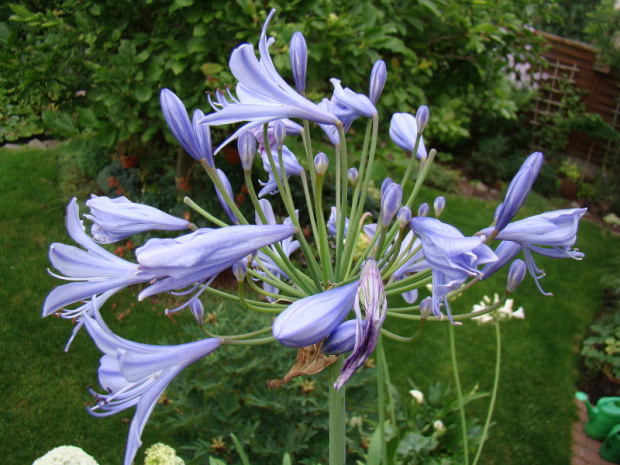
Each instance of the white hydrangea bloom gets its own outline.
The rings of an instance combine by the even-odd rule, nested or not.
[[[148,448],[145,452],[145,465],[185,465],[185,462],[181,458],[176,455],[176,451],[171,447],[162,443],[156,443]]]
[[[98,465],[94,458],[86,453],[80,448],[73,446],[60,446],[53,449],[40,458],[34,461],[33,465]]]

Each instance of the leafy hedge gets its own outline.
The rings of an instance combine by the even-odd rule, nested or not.
[[[504,83],[505,56],[514,50],[535,56],[535,47],[529,52],[525,45],[537,45],[529,29],[523,27],[543,0],[450,0],[381,1],[363,0],[336,2],[321,0],[207,2],[190,0],[146,0],[130,4],[117,0],[86,1],[74,0],[26,0],[1,6],[0,39],[0,140],[14,140],[42,133],[63,138],[82,136],[94,137],[99,146],[114,147],[120,143],[147,144],[163,133],[164,122],[160,115],[158,91],[165,86],[174,90],[190,108],[207,107],[203,92],[235,82],[225,66],[232,49],[242,41],[256,42],[263,21],[270,7],[278,9],[278,17],[269,31],[277,39],[272,51],[277,68],[288,68],[288,44],[293,31],[302,30],[310,45],[308,80],[312,99],[330,92],[329,77],[338,76],[346,86],[364,93],[373,61],[382,57],[388,64],[389,80],[381,104],[391,111],[412,111],[421,104],[432,102],[436,140],[451,146],[468,135],[479,113],[512,117],[517,107]]]

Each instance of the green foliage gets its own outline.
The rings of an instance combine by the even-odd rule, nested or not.
[[[585,363],[588,368],[597,371],[603,371],[616,379],[620,379],[620,313],[615,312],[605,315],[592,325],[590,329],[592,335],[584,341],[581,354],[585,359]]]
[[[588,23],[588,17],[597,7],[601,2],[601,0],[552,0],[545,5],[545,16],[541,16],[535,20],[534,26],[541,30],[574,40],[585,42],[587,39],[586,26]]]
[[[229,464],[242,464],[239,450],[244,450],[249,458],[249,463],[280,463],[283,453],[289,453],[294,463],[312,465],[325,461],[326,449],[316,444],[326,444],[328,437],[328,379],[326,371],[318,375],[298,377],[276,390],[268,389],[266,380],[283,378],[295,361],[296,350],[274,350],[272,345],[225,347],[183,371],[167,391],[167,399],[153,420],[176,433],[176,444],[183,444],[178,450],[191,452],[189,463],[204,463],[207,457],[220,459]],[[374,414],[376,402],[374,383],[374,369],[366,366],[347,385],[347,402],[352,417],[358,418],[360,427],[351,429],[347,439],[351,459],[362,457],[361,440],[370,433],[365,420]],[[215,311],[206,316],[210,330],[225,334],[242,332],[261,324],[268,325],[271,320],[263,315],[248,314],[247,309],[226,303],[218,305]],[[201,337],[202,333],[195,324],[184,327],[184,339]],[[166,343],[177,343],[168,339]]]
[[[393,387],[392,389],[395,401],[395,410],[397,414],[396,426],[387,421],[385,426],[387,447],[390,454],[388,459],[392,465],[455,465],[463,463],[461,426],[458,414],[459,408],[458,398],[454,396],[450,387],[437,382],[430,386],[421,403],[411,396],[404,400]],[[469,453],[475,453],[482,438],[482,427],[477,419],[470,419],[468,423],[468,443],[470,447]],[[377,426],[371,439],[365,465],[380,465],[380,431]],[[477,392],[477,387],[470,392],[463,395],[464,406],[489,394]]]
[[[338,2],[265,2],[236,0],[237,8],[219,2],[152,0],[134,5],[127,11],[119,0],[90,1],[60,0],[51,7],[43,2],[21,2],[0,7],[7,20],[0,23],[0,100],[6,139],[12,139],[43,131],[61,137],[87,136],[108,148],[133,137],[147,144],[160,134],[171,140],[159,112],[158,91],[165,86],[174,90],[190,108],[206,107],[202,92],[234,83],[225,65],[232,48],[242,41],[256,42],[261,24],[271,6],[278,10],[278,20],[269,28],[276,41],[272,49],[275,65],[289,76],[288,43],[294,30],[302,30],[309,43],[309,96],[316,99],[332,91],[327,78],[335,76],[357,92],[366,92],[369,72],[374,61],[382,57],[388,65],[389,79],[380,107],[396,111],[412,111],[424,102],[432,104],[436,124],[431,137],[451,146],[468,135],[474,116],[485,111],[503,118],[514,117],[516,106],[504,87],[504,57],[514,49],[525,50],[526,43],[535,47],[528,55],[535,56],[536,38],[524,27],[542,0],[498,1],[439,0]]]
[[[615,0],[601,0],[599,4],[588,12],[587,17],[587,24],[585,31],[590,40],[601,49],[601,55],[603,62],[620,70],[620,10],[617,9]]]

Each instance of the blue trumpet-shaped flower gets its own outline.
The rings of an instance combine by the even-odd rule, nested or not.
[[[433,313],[437,316],[441,316],[440,303],[444,304],[449,320],[452,318],[446,296],[449,292],[458,288],[468,277],[481,277],[481,272],[477,270],[477,266],[497,260],[496,256],[488,246],[483,244],[485,238],[481,236],[466,237],[457,229],[434,218],[418,217],[411,220],[411,229],[421,239],[423,253],[432,271],[432,283],[433,287],[432,304]]]
[[[294,348],[300,348],[319,343],[339,326],[353,307],[358,289],[358,281],[298,300],[292,304],[277,317],[273,325],[272,333],[279,342],[286,346]]]
[[[319,123],[330,124],[339,124],[338,118],[302,96],[285,82],[275,69],[268,50],[274,39],[267,39],[267,28],[276,11],[272,9],[264,24],[259,43],[260,61],[256,56],[253,45],[244,43],[233,51],[229,63],[231,72],[239,82],[237,86],[237,94],[238,102],[223,107],[220,111],[207,115],[201,120],[201,124],[218,125],[248,121],[245,129],[260,126],[268,122],[283,118],[302,118]]]
[[[142,291],[139,295],[140,300],[155,294],[184,288],[195,283],[200,283],[212,278],[250,254],[261,248],[282,240],[294,234],[295,228],[290,225],[243,225],[223,227],[218,229],[201,229],[193,233],[173,239],[152,239],[136,250],[136,256],[142,273],[164,277]]]
[[[414,152],[416,142],[418,134],[418,129],[416,119],[413,115],[406,113],[395,113],[392,117],[390,125],[389,134],[393,142],[402,149],[412,153]],[[416,158],[420,159],[424,159],[427,157],[427,153],[422,136],[420,136],[419,144],[416,153]]]
[[[356,319],[355,345],[351,354],[345,361],[341,370],[341,374],[334,384],[334,388],[339,390],[364,363],[373,351],[378,341],[381,329],[387,313],[387,301],[380,273],[376,260],[370,258],[365,264],[361,273],[358,287],[354,304]],[[364,310],[364,319],[362,315],[361,306]]]
[[[106,393],[101,395],[91,390],[95,398],[94,405],[88,407],[88,412],[94,416],[109,416],[136,405],[135,413],[130,426],[124,461],[124,465],[131,465],[138,449],[141,445],[141,435],[148,419],[165,388],[187,366],[215,351],[221,344],[221,339],[207,339],[175,346],[162,346],[142,344],[126,340],[114,334],[106,325],[96,310],[93,318],[83,315],[84,324],[96,345],[104,354],[100,361],[100,366],[98,371],[99,383]]]
[[[232,222],[239,225],[239,220],[231,208],[222,194],[219,189],[216,188],[216,194],[221,205],[227,215]],[[221,169],[217,169],[217,173],[219,178],[223,185],[226,190],[226,194],[230,200],[234,202],[233,191],[230,182],[225,174]]]
[[[510,258],[502,259],[505,263],[517,253],[520,247],[523,251],[528,270],[530,274],[535,280],[540,291],[545,294],[538,281],[544,276],[544,272],[537,267],[532,256],[532,252],[552,258],[572,258],[580,261],[585,255],[581,252],[572,248],[576,241],[579,221],[586,212],[586,208],[575,208],[548,212],[508,224],[495,238],[516,245],[503,245],[503,255]],[[488,234],[495,228],[489,227],[477,233],[484,235]]]
[[[44,302],[42,316],[47,316],[56,312],[68,305],[88,299],[95,295],[106,293],[106,297],[130,285],[150,281],[159,275],[148,273],[141,274],[138,265],[127,261],[105,250],[86,234],[79,218],[79,208],[74,197],[67,206],[66,226],[70,237],[85,249],[59,243],[52,243],[49,250],[49,256],[52,266],[62,274],[53,276],[69,281],[75,281],[57,287],[49,293]],[[76,317],[83,311],[88,311],[92,307],[88,304],[80,307],[80,312],[71,311],[71,317]]]
[[[91,214],[83,215],[93,222],[91,233],[96,241],[102,243],[113,243],[138,233],[154,230],[180,230],[187,229],[190,225],[189,221],[170,215],[150,206],[131,202],[124,196],[113,199],[92,195],[90,200],[86,201],[86,205],[90,210]]]

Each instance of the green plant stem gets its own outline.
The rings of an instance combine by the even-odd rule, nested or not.
[[[379,420],[381,451],[382,457],[380,462],[384,465],[388,465],[388,457],[386,443],[385,425],[386,419],[385,390],[384,370],[382,357],[378,357],[377,364],[377,384],[378,406]],[[382,337],[380,334],[377,344],[377,350],[382,352]]]
[[[487,415],[483,429],[480,443],[474,459],[472,465],[476,465],[481,455],[482,450],[487,437],[488,431],[495,405],[499,384],[499,380],[501,365],[501,341],[500,324],[497,320],[495,323],[496,332],[495,330],[496,338],[496,360],[494,378],[493,387]]]
[[[469,465],[468,446],[467,427],[463,397],[457,361],[456,353],[454,329],[453,325],[451,323],[449,326],[450,346],[451,358],[455,383],[457,391],[458,400],[461,423],[461,428],[463,444],[463,464]]]
[[[333,387],[336,380],[339,376],[343,363],[343,359],[341,356],[335,363],[329,366],[329,461],[329,465],[346,465],[346,442],[345,389],[344,385],[339,391]]]
[[[396,417],[395,404],[391,388],[392,384],[390,378],[389,369],[385,352],[382,341],[382,337],[380,335],[379,339],[379,343],[377,349],[377,353],[382,365],[385,376],[385,385],[387,386],[388,400],[388,407],[390,411],[390,415],[392,423],[395,427],[396,423]],[[423,322],[419,325],[422,326]]]

